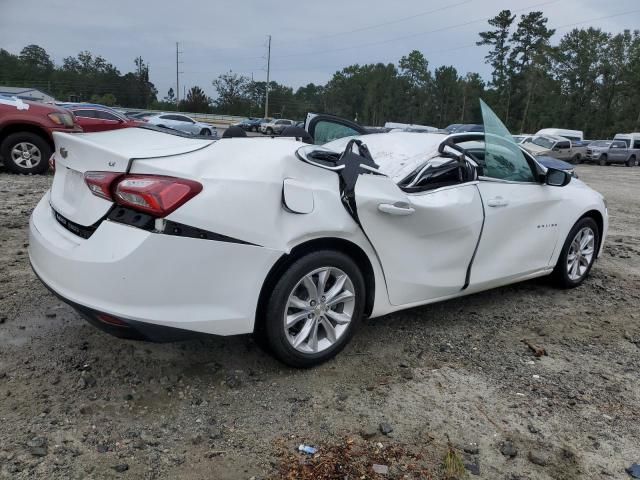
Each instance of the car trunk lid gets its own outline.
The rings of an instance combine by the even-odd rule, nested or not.
[[[117,172],[124,174],[129,171],[132,162],[138,159],[145,159],[178,155],[195,151],[210,145],[214,141],[179,136],[144,128],[129,128],[118,130],[89,134],[76,134],[54,133],[56,170],[51,191],[51,205],[58,215],[81,226],[91,226],[104,217],[114,202],[95,196],[84,182],[84,173],[90,171]]]

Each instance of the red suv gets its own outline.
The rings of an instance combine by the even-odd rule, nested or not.
[[[82,128],[78,124],[73,114],[67,110],[54,106],[41,103],[26,101],[12,97],[0,96],[0,158],[6,169],[11,172],[26,174],[37,174],[46,172],[49,166],[48,162],[54,148],[52,135],[53,131],[66,132],[82,132]]]

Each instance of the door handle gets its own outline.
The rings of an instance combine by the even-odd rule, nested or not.
[[[491,207],[504,207],[508,205],[508,201],[502,197],[499,196],[488,200],[487,205]]]
[[[415,209],[406,202],[397,202],[393,204],[382,203],[378,205],[378,210],[384,213],[391,214],[389,215],[404,216],[409,215],[415,212]]]

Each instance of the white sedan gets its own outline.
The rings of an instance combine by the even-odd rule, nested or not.
[[[56,134],[55,173],[52,187],[35,209],[30,220],[30,260],[37,275],[54,292],[99,327],[122,337],[162,340],[177,339],[194,332],[221,335],[256,333],[265,337],[274,355],[289,365],[306,368],[331,358],[346,345],[363,317],[377,317],[398,310],[457,297],[549,274],[560,287],[576,287],[586,278],[603,245],[608,225],[607,207],[601,195],[563,171],[544,168],[517,145],[493,113],[483,104],[485,133],[452,134],[400,132],[368,134],[351,122],[324,115],[308,116],[307,130],[319,145],[301,143],[296,137],[203,139],[139,128],[91,134]]]
[[[186,115],[175,113],[165,113],[144,117],[144,121],[150,124],[177,130],[191,135],[208,136],[212,136],[217,137],[217,128],[209,124],[198,122]]]

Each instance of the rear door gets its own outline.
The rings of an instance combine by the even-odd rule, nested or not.
[[[364,231],[375,249],[383,267],[390,301],[394,305],[403,305],[428,301],[458,293],[466,286],[468,271],[482,228],[483,214],[481,198],[475,180],[431,189],[427,183],[424,190],[406,194],[387,176],[364,174],[358,177],[355,190],[358,217]]]
[[[628,152],[626,142],[621,140],[615,140],[611,145],[609,152],[609,160],[616,162],[622,162],[626,161]]]

